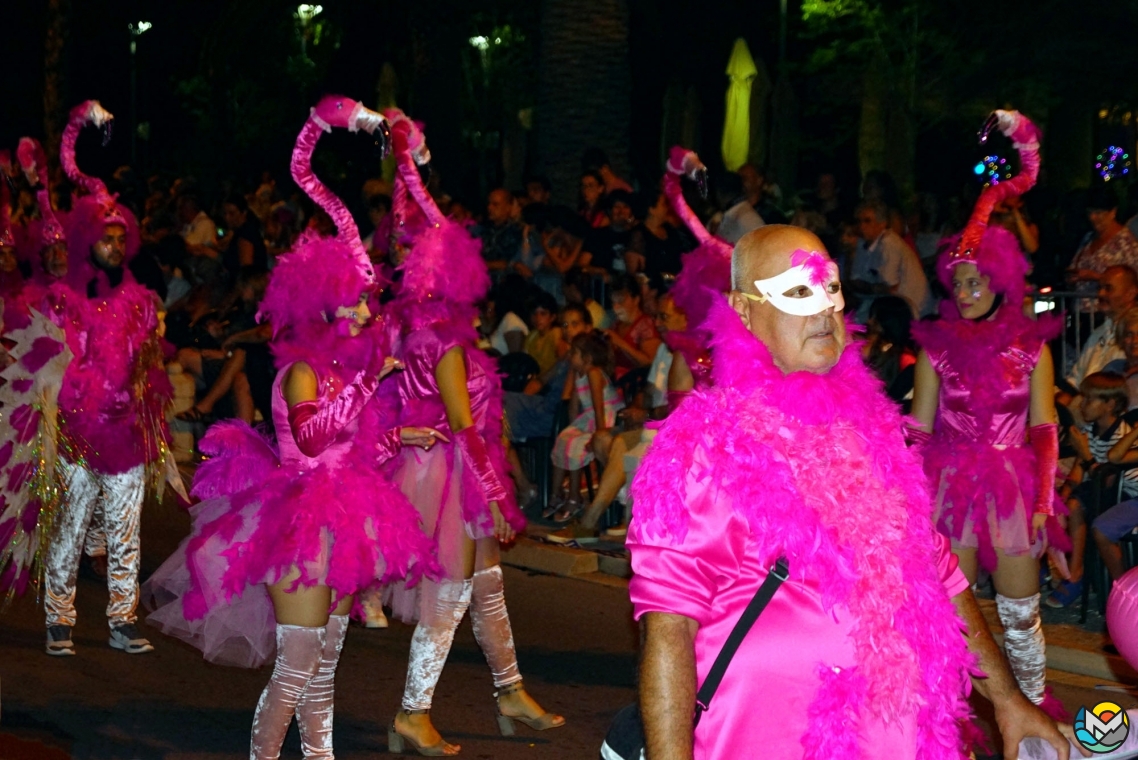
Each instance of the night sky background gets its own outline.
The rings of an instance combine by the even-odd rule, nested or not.
[[[514,89],[512,97],[536,102],[541,13],[550,0],[421,0],[405,4],[367,0],[324,0],[321,40],[307,44],[307,64],[299,67],[296,3],[268,0],[64,0],[68,16],[62,96],[65,107],[96,97],[117,116],[114,141],[101,150],[92,129],[80,141],[81,162],[87,172],[106,176],[130,160],[130,22],[145,19],[154,27],[137,41],[138,120],[149,125],[149,140],[139,140],[139,170],[196,174],[206,187],[251,187],[263,169],[283,179],[293,139],[309,107],[322,93],[341,92],[375,108],[377,84],[385,62],[395,67],[398,105],[428,123],[436,165],[452,193],[472,197],[502,177],[497,153],[477,150],[470,135],[480,124],[463,84],[477,53],[465,41],[506,25],[523,38],[499,67],[492,90]],[[1133,141],[1136,4],[1128,0],[1005,0],[997,4],[958,0],[932,4],[920,22],[925,41],[915,89],[921,116],[917,137],[916,188],[952,192],[966,179],[978,153],[973,141],[979,115],[996,106],[1017,105],[1046,123],[1072,112],[1081,128],[1109,109],[1084,142]],[[626,170],[645,185],[659,179],[664,94],[669,84],[692,88],[698,94],[701,155],[716,160],[724,110],[725,66],[735,37],[744,37],[773,80],[778,75],[778,0],[628,0],[632,111]],[[788,70],[800,105],[799,185],[809,185],[819,169],[836,170],[846,188],[857,184],[859,91],[857,65],[875,42],[872,22],[858,30],[842,19],[820,31],[803,22],[803,0],[789,2]],[[0,147],[13,147],[21,135],[43,136],[44,41],[50,0],[5,3],[4,76],[0,78]],[[335,134],[327,161],[353,182],[377,169],[368,145]],[[923,0],[855,0],[890,19],[924,7]]]

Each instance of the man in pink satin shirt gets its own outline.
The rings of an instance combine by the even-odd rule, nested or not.
[[[1022,738],[1040,736],[1068,759],[1070,727],[1058,726],[1022,696],[946,543],[931,526],[928,488],[916,455],[904,447],[899,414],[847,341],[837,269],[816,236],[799,228],[771,225],[745,235],[733,251],[733,292],[713,308],[705,325],[713,335],[714,387],[693,393],[661,428],[633,483],[634,513],[628,540],[634,573],[629,592],[643,633],[640,696],[648,760],[743,758],[966,758],[960,726],[968,714],[967,694],[971,686],[993,702],[1007,758],[1015,758]],[[695,694],[736,621],[779,556],[786,556],[791,572],[736,653],[709,709],[693,732]]]

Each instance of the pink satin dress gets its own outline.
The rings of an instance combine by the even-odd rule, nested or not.
[[[923,452],[924,467],[934,496],[934,521],[939,531],[951,538],[953,547],[977,549],[981,566],[990,571],[996,566],[996,548],[1009,555],[1043,555],[1044,541],[1030,538],[1030,524],[1038,487],[1034,455],[1027,437],[1031,396],[1031,376],[1040,358],[1043,342],[1034,335],[1034,322],[1022,327],[1018,319],[1011,322],[977,323],[958,321],[917,326],[914,330],[940,380],[939,405],[932,435]]]
[[[415,447],[404,447],[388,466],[393,481],[418,511],[424,532],[433,539],[437,548],[436,558],[447,579],[464,578],[463,555],[464,538],[479,539],[493,534],[489,508],[479,485],[452,441],[425,450]],[[474,423],[490,449],[500,434],[500,397],[494,394],[498,381],[491,373],[484,354],[448,332],[446,326],[437,325],[412,332],[405,337],[397,353],[405,368],[397,374],[400,407],[399,424],[431,427],[451,438],[451,430],[434,371],[443,356],[456,345],[464,348],[468,390]],[[411,586],[401,581],[386,588],[384,599],[391,607],[396,618],[412,624],[420,620],[422,611],[434,609],[430,599],[435,587],[430,580]]]

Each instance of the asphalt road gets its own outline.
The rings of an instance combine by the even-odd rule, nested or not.
[[[55,659],[44,654],[43,614],[31,598],[20,599],[0,617],[0,760],[58,760],[68,757],[95,760],[232,760],[247,757],[252,712],[272,666],[253,671],[207,664],[195,649],[143,627],[157,648],[153,654],[130,656],[110,649],[106,644],[105,586],[92,577],[83,577],[78,590],[79,621],[75,634],[78,656]],[[567,726],[540,734],[519,726],[520,736],[507,739],[497,735],[489,673],[466,621],[461,628],[435,698],[434,719],[446,738],[463,746],[462,757],[484,760],[594,758],[613,712],[634,698],[636,639],[625,589],[506,568],[507,598],[526,684],[543,705],[566,716]],[[384,631],[351,628],[338,672],[335,729],[336,756],[341,760],[363,760],[386,752],[386,726],[398,708],[412,628],[396,623]],[[170,503],[146,506],[143,521],[144,574],[158,565],[189,527],[186,514]],[[1069,710],[1111,698],[1127,707],[1138,706],[1133,696],[1094,690],[1095,680],[1055,673],[1052,685]],[[295,725],[281,757],[301,757]],[[991,715],[985,704],[975,702],[981,716]]]
[[[57,658],[45,655],[43,614],[30,597],[18,600],[0,619],[0,760],[52,760],[64,757],[105,760],[233,760],[248,757],[249,733],[255,703],[271,672],[271,664],[255,671],[206,664],[197,650],[142,625],[157,651],[144,655],[125,655],[106,646],[105,585],[90,576],[79,582],[75,657]],[[566,715],[566,727],[536,733],[519,724],[517,737],[498,737],[490,674],[466,620],[462,626],[436,694],[433,717],[448,740],[462,744],[464,758],[594,758],[612,714],[634,697],[636,635],[625,590],[505,568],[507,597],[526,686],[546,708]],[[393,622],[389,630],[350,629],[338,671],[335,725],[336,756],[342,760],[368,759],[386,751],[386,728],[400,704],[412,627]],[[143,515],[143,574],[154,569],[188,530],[188,517],[178,507],[148,504]],[[294,725],[281,757],[300,758],[299,740]]]

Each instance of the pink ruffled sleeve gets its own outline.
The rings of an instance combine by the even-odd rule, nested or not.
[[[969,583],[959,567],[958,559],[951,551],[949,539],[937,531],[934,535],[934,549],[937,555],[937,565],[938,575],[950,598],[959,594],[969,587]]]
[[[658,612],[681,615],[695,620],[701,627],[710,622],[714,601],[719,591],[738,577],[749,537],[749,526],[735,512],[728,497],[709,482],[700,482],[688,474],[686,485],[689,525],[684,541],[673,543],[671,538],[650,533],[653,527],[651,520],[634,520],[627,542],[634,572],[629,588],[635,620],[647,613]],[[701,456],[697,454],[695,471],[703,469],[699,464]]]

